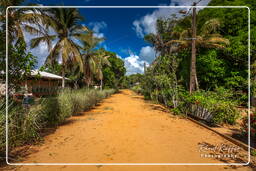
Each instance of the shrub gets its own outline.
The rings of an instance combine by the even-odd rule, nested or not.
[[[233,95],[231,93],[225,90],[221,89],[219,90],[214,91],[216,92],[210,91],[199,91],[195,92],[192,94],[185,93],[181,96],[180,101],[178,108],[181,112],[186,114],[190,114],[205,120],[213,124],[221,124],[223,123],[234,124],[239,115],[235,107],[237,103],[229,98]]]
[[[256,138],[256,111],[254,110],[250,115],[250,122],[251,136],[255,138]],[[243,118],[242,127],[242,133],[246,135],[248,135],[248,116],[247,116]]]
[[[142,94],[143,91],[141,86],[140,85],[136,85],[134,86],[130,89],[139,94]]]

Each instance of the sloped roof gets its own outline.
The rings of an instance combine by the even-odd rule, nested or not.
[[[31,72],[31,76],[34,77],[38,76],[42,78],[54,79],[61,80],[62,78],[62,76],[61,76],[47,72],[43,71],[36,70],[32,70]],[[5,73],[4,71],[0,71],[0,75],[4,75]],[[65,77],[65,80],[70,80],[70,79]]]
[[[32,70],[31,75],[33,77],[38,75],[42,78],[55,79],[61,80],[63,78],[61,76],[47,72],[43,71],[36,70]],[[71,80],[69,79],[65,77],[65,80]]]

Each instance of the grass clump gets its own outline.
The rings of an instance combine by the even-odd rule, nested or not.
[[[70,116],[79,114],[81,112],[88,110],[94,106],[98,103],[103,99],[116,92],[112,89],[100,91],[101,90],[93,90],[81,89],[77,90],[65,89],[60,91],[56,97],[42,98],[39,100],[38,104],[32,105],[29,110],[24,109],[22,104],[9,100],[8,113],[8,138],[9,152],[15,147],[28,143],[32,143],[41,139],[40,131],[41,132],[43,128],[55,127],[64,122],[66,118],[70,117]],[[5,100],[0,98],[0,160],[5,158],[5,124],[6,120],[5,116]]]

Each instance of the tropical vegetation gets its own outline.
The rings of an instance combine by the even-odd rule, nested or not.
[[[196,25],[197,35],[195,39],[196,54],[195,58],[191,58],[191,44],[193,35],[191,27],[192,21],[191,12],[182,17],[175,17],[158,19],[157,24],[157,34],[149,34],[144,37],[145,41],[149,42],[157,52],[158,56],[146,70],[142,78],[137,80],[137,85],[131,85],[132,89],[143,94],[146,99],[150,99],[170,107],[175,114],[188,114],[206,121],[211,124],[235,124],[237,119],[242,117],[237,110],[238,105],[246,108],[248,103],[248,8],[243,8],[237,9],[225,8],[216,10],[207,8],[199,11],[196,16]],[[254,11],[256,6],[255,2],[238,0],[230,1],[224,1],[212,0],[208,5],[246,5],[250,7],[251,11],[251,38],[255,36],[255,24],[256,24]],[[251,53],[252,83],[252,92],[251,96],[255,98],[254,77],[255,53]],[[190,92],[190,77],[194,77],[194,91]],[[251,52],[255,52],[255,41],[251,40]],[[193,62],[195,66],[192,68]]]
[[[8,33],[5,30],[6,15],[5,11],[8,6],[17,6],[22,4],[25,0],[4,0],[0,2],[0,79],[5,80],[6,63],[5,54],[6,56],[5,37],[8,34],[8,93],[8,132],[8,139],[9,151],[12,151],[14,147],[25,144],[35,142],[41,139],[42,133],[47,128],[54,128],[63,123],[65,119],[73,115],[78,115],[94,106],[103,99],[116,92],[119,88],[126,71],[124,67],[124,62],[118,58],[116,54],[105,50],[100,44],[105,39],[96,37],[90,28],[80,23],[85,20],[80,14],[78,9],[62,8],[41,9],[13,8],[8,9]],[[28,79],[34,69],[38,69],[41,71],[46,71],[62,76],[62,90],[59,90],[56,95],[48,97],[43,97],[36,99],[34,103],[28,108],[24,107],[21,102],[13,99],[12,96],[15,92],[23,90],[20,85]],[[6,103],[5,98],[0,97],[0,157],[4,156],[5,146],[5,113]],[[37,65],[37,57],[33,55],[29,50],[42,45],[43,42],[47,45],[49,53],[43,65],[39,69]],[[65,81],[67,77],[70,81],[69,86],[65,86]],[[32,39],[29,41],[26,35],[31,35]],[[101,88],[95,90],[95,85]]]

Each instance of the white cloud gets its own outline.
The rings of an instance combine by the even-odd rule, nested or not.
[[[133,24],[134,28],[138,37],[143,38],[144,37],[143,30],[141,26],[140,21],[136,20],[133,22]]]
[[[127,72],[126,71],[126,75],[129,75],[139,73],[144,73],[144,63],[145,63],[147,67],[150,64],[147,61],[143,60],[137,55],[131,52],[130,51],[130,55],[128,57],[124,58],[123,57],[125,67]],[[116,56],[120,57],[119,55]]]
[[[124,61],[124,62],[126,69],[127,73],[126,71],[126,75],[129,75],[139,73],[143,73],[144,71],[144,67],[143,69],[144,62],[139,59],[139,56],[132,54],[130,56],[125,58]]]
[[[99,21],[101,22],[91,22],[90,21],[89,26],[91,26],[94,33],[94,36],[99,38],[103,38],[104,37],[104,33],[100,33],[102,32],[100,31],[106,28],[107,28],[107,24],[103,21]]]
[[[146,62],[150,63],[155,59],[156,53],[154,49],[155,48],[153,48],[150,46],[144,46],[146,47],[142,47],[140,51],[139,57],[143,60],[148,61]]]
[[[173,11],[173,9],[163,8],[161,8],[154,11],[150,14],[148,14],[144,16],[138,20],[135,20],[133,23],[133,29],[135,30],[138,37],[143,38],[145,34],[153,33],[154,35],[157,31],[156,26],[157,19],[162,18],[166,18],[170,16]]]
[[[156,26],[156,23],[157,19],[162,18],[167,18],[176,13],[177,17],[182,15],[178,13],[183,8],[160,8],[158,9],[153,11],[153,12],[146,15],[138,19],[133,22],[133,27],[131,27],[135,30],[138,37],[143,38],[145,34],[153,33],[154,35],[157,31]],[[173,6],[189,6],[193,4],[193,2],[197,2],[197,0],[171,0],[170,4],[168,5]],[[211,1],[209,0],[206,0],[202,1],[198,4],[197,5],[201,6],[205,6]],[[186,8],[185,8],[186,10],[188,9]]]

